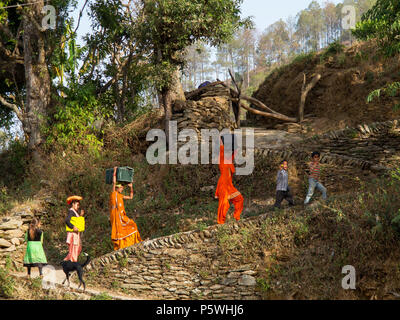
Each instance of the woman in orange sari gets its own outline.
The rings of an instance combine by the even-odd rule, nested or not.
[[[218,181],[215,197],[219,199],[218,214],[217,220],[218,224],[225,224],[226,215],[230,207],[231,203],[235,206],[233,217],[238,221],[240,220],[240,216],[243,210],[243,205],[244,199],[240,192],[233,186],[232,179],[232,175],[235,171],[235,168],[233,164],[233,161],[236,150],[234,151],[233,142],[231,147],[227,146],[229,156],[225,159],[224,152],[225,152],[224,145],[224,141],[222,138],[220,147],[219,166],[220,171],[221,175]]]
[[[116,171],[117,167],[114,167],[113,182],[113,191],[110,195],[110,221],[112,229],[111,234],[111,239],[115,250],[121,249],[132,245],[138,243],[142,241],[136,223],[131,219],[127,217],[124,206],[124,199],[133,199],[133,188],[132,183],[128,184],[130,188],[130,196],[125,196],[122,194],[124,186],[116,183]]]

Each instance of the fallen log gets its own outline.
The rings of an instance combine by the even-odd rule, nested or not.
[[[255,98],[246,96],[247,95],[241,95],[239,92],[222,82],[221,84],[226,87],[230,89],[231,95],[230,99],[233,103],[237,103],[243,108],[252,113],[263,116],[279,120],[286,122],[297,122],[297,118],[289,117],[285,115],[279,113],[270,108],[265,105],[260,101]],[[245,100],[262,109],[269,112],[265,112],[246,106],[240,102],[240,99]],[[236,86],[237,88],[236,82],[232,79]],[[232,74],[230,72],[231,76],[232,78]]]
[[[245,100],[255,105],[260,108],[275,114],[280,114],[265,105],[260,101],[252,97],[249,97],[245,95],[241,95],[240,94],[240,98]],[[230,88],[229,86],[224,83],[222,83],[222,85],[231,90],[231,97],[236,98],[238,98],[239,97],[239,93],[234,89]]]
[[[258,110],[255,109],[247,106],[239,101],[240,100],[236,98],[232,98],[232,100],[239,103],[241,107],[252,113],[266,117],[267,117],[279,120],[286,122],[297,122],[297,118],[294,118],[286,116],[282,114],[269,112],[269,113]],[[242,96],[242,99],[246,101],[245,96]]]

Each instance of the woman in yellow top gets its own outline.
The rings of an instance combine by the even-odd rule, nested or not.
[[[68,255],[64,258],[64,262],[65,261],[69,260],[73,262],[77,262],[80,253],[82,249],[81,233],[78,228],[78,227],[72,224],[71,221],[73,217],[79,217],[84,215],[84,211],[85,210],[81,209],[78,215],[78,211],[80,207],[80,202],[83,198],[79,196],[71,196],[67,198],[67,203],[70,207],[68,214],[65,220],[66,225],[67,229],[67,238],[66,242],[68,245]]]
[[[113,180],[113,190],[110,196],[109,205],[110,203],[110,221],[112,230],[111,233],[111,239],[115,250],[121,249],[132,245],[138,243],[142,241],[136,223],[131,219],[127,217],[124,206],[124,199],[133,199],[133,188],[132,183],[128,184],[130,188],[130,196],[125,196],[122,194],[124,186],[120,184],[117,184],[116,177],[116,173],[117,167],[114,167]]]

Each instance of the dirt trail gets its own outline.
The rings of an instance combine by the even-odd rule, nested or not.
[[[148,299],[141,297],[135,297],[118,293],[112,292],[108,289],[96,287],[91,286],[86,283],[86,290],[83,290],[82,285],[79,289],[79,281],[77,277],[76,272],[72,273],[70,277],[70,287],[67,281],[63,284],[63,282],[66,278],[62,268],[58,266],[48,265],[43,268],[42,288],[45,289],[57,290],[65,292],[72,292],[76,294],[79,299],[88,299],[106,294],[110,298],[114,300],[135,300]],[[14,276],[21,279],[28,279],[27,272],[15,272],[10,274]],[[39,278],[39,273],[38,268],[32,268],[31,275],[31,279]]]
[[[303,139],[299,135],[294,133],[290,133],[286,131],[280,130],[270,130],[261,128],[251,127],[243,127],[242,130],[244,136],[243,141],[244,147],[246,144],[246,130],[254,130],[254,147],[261,149],[281,149],[290,146],[292,143],[301,141]]]

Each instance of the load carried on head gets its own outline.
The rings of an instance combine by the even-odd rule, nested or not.
[[[117,182],[129,183],[133,183],[133,179],[134,169],[130,167],[126,166],[122,167],[118,167],[116,173],[116,178]],[[112,184],[113,182],[113,176],[114,168],[111,168],[106,170],[106,184]]]

